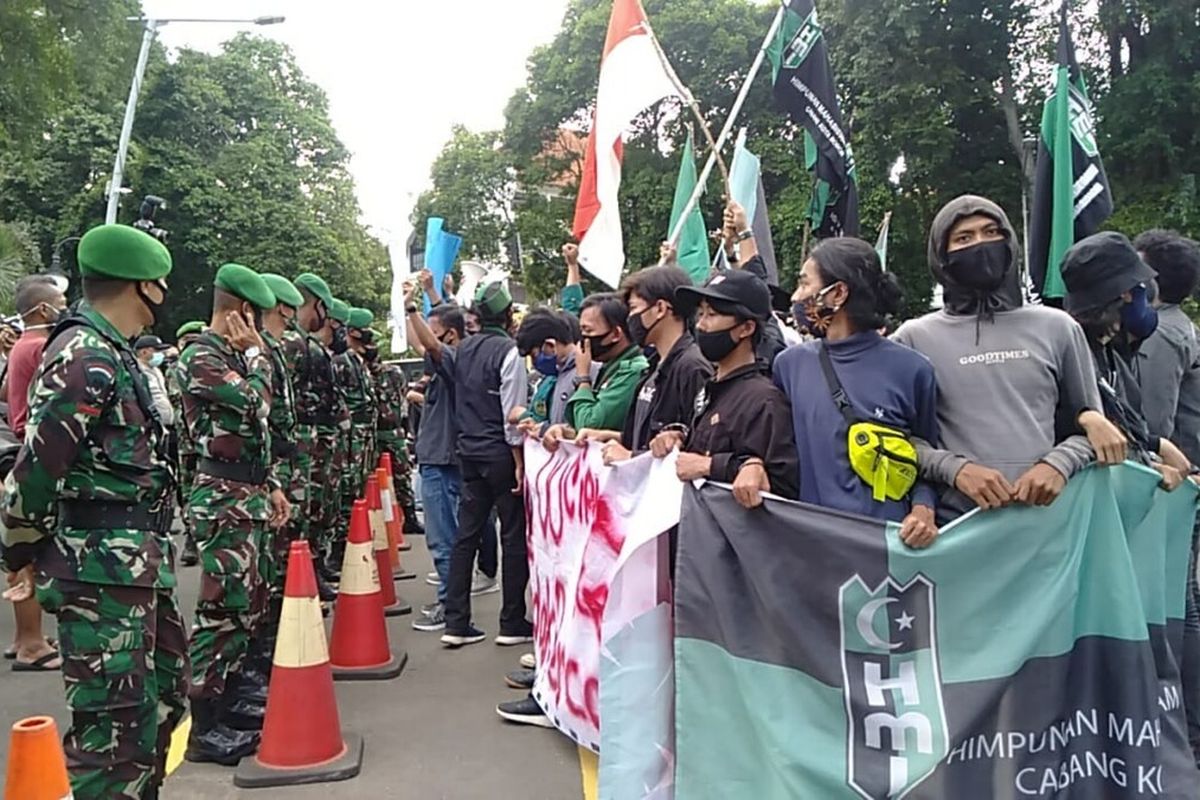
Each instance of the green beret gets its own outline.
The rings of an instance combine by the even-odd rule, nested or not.
[[[476,306],[487,311],[493,315],[499,315],[512,305],[511,295],[502,282],[498,281],[482,285],[477,289],[474,299]]]
[[[307,292],[323,302],[327,310],[333,306],[333,296],[327,283],[320,277],[312,273],[305,272],[298,276],[293,281],[294,286]]]
[[[201,332],[205,327],[205,323],[201,321],[190,321],[180,326],[176,333],[176,338],[177,340],[189,334]]]
[[[277,304],[276,297],[261,276],[249,268],[239,264],[227,263],[218,269],[214,285],[219,288],[263,310],[273,309]]]
[[[107,224],[90,229],[80,240],[77,251],[77,259],[82,276],[137,281],[151,281],[160,279],[169,274],[172,268],[172,258],[166,247],[154,237],[130,226],[115,224]]]
[[[350,312],[347,324],[349,327],[362,330],[368,329],[374,321],[374,315],[370,310],[361,308],[352,308]]]
[[[305,302],[303,297],[291,281],[278,274],[266,273],[260,275],[276,298],[277,302],[285,304],[294,309],[298,309]]]
[[[335,320],[344,324],[348,324],[350,317],[350,306],[340,299],[334,298],[329,308],[329,314]]]

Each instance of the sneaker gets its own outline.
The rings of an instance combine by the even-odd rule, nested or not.
[[[435,609],[442,606],[442,604],[436,601],[432,603],[425,604],[420,607],[420,614],[426,614],[431,612]]]
[[[440,585],[440,577],[436,571],[432,571],[427,574],[425,581],[428,585],[435,586]]]
[[[513,646],[533,643],[533,631],[532,626],[526,623],[524,627],[514,632],[506,632],[502,631],[495,639],[495,643],[500,646]]]
[[[499,716],[508,721],[519,724],[532,725],[545,728],[553,728],[554,726],[533,697],[528,697],[523,700],[503,703],[499,704],[496,709]]]
[[[496,578],[488,576],[477,570],[473,579],[471,589],[471,595],[476,596],[499,592],[501,588]]]
[[[423,609],[422,614],[419,618],[413,621],[412,626],[415,630],[422,631],[433,631],[444,630],[446,626],[444,608],[441,604],[434,604],[434,608],[427,611]]]
[[[448,631],[441,636],[441,642],[448,647],[453,648],[457,648],[465,645],[478,643],[483,641],[487,638],[485,633],[473,626],[469,626],[466,631],[452,633]]]
[[[512,672],[505,676],[505,684],[511,688],[520,690],[531,691],[533,687],[536,677],[536,670],[526,669]]]
[[[519,661],[521,667],[532,670],[536,668],[537,663],[536,658],[534,653],[527,653],[522,655]]]

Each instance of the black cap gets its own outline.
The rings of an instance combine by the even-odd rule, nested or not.
[[[791,294],[769,280],[765,263],[761,258],[751,258],[741,269],[756,276],[767,285],[771,295],[773,309],[785,314],[791,310]]]
[[[136,340],[134,344],[134,350],[140,350],[146,348],[159,348],[163,347],[163,342],[159,337],[152,335],[143,335]]]
[[[1124,293],[1155,278],[1157,273],[1143,261],[1130,241],[1124,234],[1107,230],[1085,238],[1076,243],[1065,255],[1062,267],[1062,277],[1067,289],[1064,306],[1069,313],[1076,314],[1101,309],[1115,301]]]
[[[681,287],[676,290],[676,304],[684,315],[691,314],[703,298],[723,307],[733,306],[747,317],[765,320],[771,316],[772,306],[771,294],[765,282],[751,273],[740,270],[728,270],[715,275],[702,287]]]

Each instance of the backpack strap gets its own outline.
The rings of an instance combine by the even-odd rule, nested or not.
[[[818,347],[819,358],[823,374],[832,398],[836,406],[849,425],[853,425],[861,421],[855,411],[836,373],[826,345],[822,342]]]

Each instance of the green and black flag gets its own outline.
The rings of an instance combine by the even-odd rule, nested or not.
[[[1030,276],[1034,293],[1047,301],[1057,301],[1065,295],[1065,286],[1061,276],[1061,264],[1066,251],[1077,241],[1095,232],[1113,210],[1112,197],[1097,145],[1092,103],[1088,97],[1085,81],[1076,60],[1064,3],[1061,12],[1055,88],[1045,105],[1041,126],[1030,232]]]
[[[782,24],[767,53],[773,67],[774,97],[792,119],[805,128],[806,167],[813,171],[817,182],[813,193],[812,224],[817,237],[857,235],[859,231],[858,205],[854,158],[838,104],[835,84],[823,32],[818,22],[813,0],[786,0]]]

